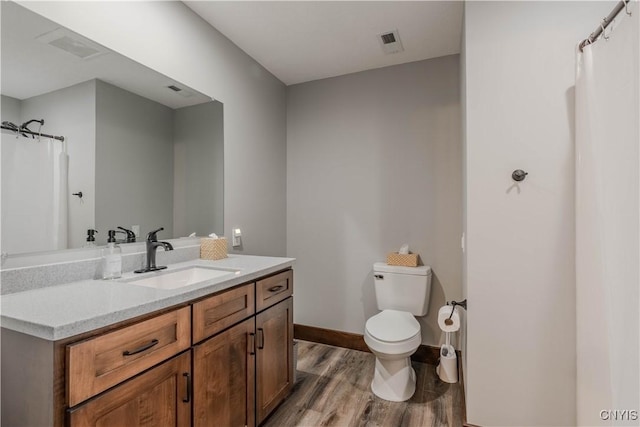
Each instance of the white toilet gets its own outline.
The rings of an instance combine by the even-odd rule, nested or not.
[[[417,349],[421,343],[420,325],[414,316],[423,316],[427,314],[430,296],[431,278],[431,270],[429,266],[410,267],[392,266],[380,262],[374,264],[374,277],[375,291],[378,308],[382,311],[368,319],[365,326],[364,340],[376,358],[374,377],[371,386],[373,393],[380,398],[391,401],[406,401],[415,393],[416,376],[411,364],[410,357]]]

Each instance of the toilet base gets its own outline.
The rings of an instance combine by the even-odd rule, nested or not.
[[[389,359],[381,359],[376,357],[374,376],[371,385],[372,392],[377,396],[385,400],[397,402],[405,401],[411,398],[415,392],[416,382],[416,375],[414,370],[411,365],[411,361],[409,357],[391,360]]]

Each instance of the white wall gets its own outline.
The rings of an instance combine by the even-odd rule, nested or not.
[[[373,287],[373,262],[386,260],[386,255],[406,242],[434,271],[429,315],[422,322],[423,343],[436,345],[442,336],[437,324],[437,310],[445,301],[461,298],[461,158],[459,78],[459,55],[389,67],[291,86],[287,90],[287,253],[296,259],[296,294],[294,315],[296,323],[362,334],[367,318],[378,312]]]
[[[286,255],[286,123],[285,86],[255,61],[180,2],[42,2],[20,1],[21,5],[123,55],[217,99],[224,104],[225,169],[225,229],[228,236],[232,227],[242,227],[244,253],[263,255]]]
[[[69,193],[68,198],[68,247],[73,248],[81,247],[84,243],[86,238],[86,229],[95,227],[95,150],[96,146],[95,131],[96,122],[95,93],[95,81],[88,81],[73,86],[23,100],[21,104],[21,123],[33,118],[46,120],[42,132],[54,135],[64,135],[69,157],[68,178]],[[83,199],[70,195],[81,190],[83,194]],[[31,129],[38,129],[32,124]]]
[[[462,140],[462,240],[462,299],[468,299],[467,278],[467,252],[464,246],[466,243],[467,221],[467,159],[466,155],[467,151],[467,129],[466,62],[465,18],[463,10],[462,36],[461,41],[460,64],[460,88],[461,118],[462,130],[461,134]],[[460,336],[460,348],[462,356],[463,381],[466,385],[467,379],[466,375],[467,371],[467,311],[462,312]],[[464,390],[466,398],[468,388],[466,386]]]
[[[611,9],[613,3],[579,2],[466,2],[465,7],[466,89],[467,291],[469,300],[467,350],[467,418],[470,423],[485,426],[508,425],[574,425],[576,421],[576,354],[574,246],[574,62],[576,46]],[[519,167],[530,173],[519,186],[513,186],[510,173]]]

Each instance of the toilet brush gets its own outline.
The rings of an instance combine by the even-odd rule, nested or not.
[[[450,332],[446,332],[445,335],[445,344],[441,349],[441,356],[447,357],[449,353],[450,341]]]
[[[449,383],[454,383],[458,381],[457,362],[457,356],[455,350],[450,343],[450,332],[445,332],[445,343],[441,348],[439,365],[436,368],[436,373],[442,381]]]

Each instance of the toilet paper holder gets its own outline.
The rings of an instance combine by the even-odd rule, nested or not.
[[[456,306],[460,306],[464,308],[466,311],[467,307],[467,301],[466,299],[460,302],[455,301],[447,302],[447,305],[451,305],[452,307],[451,313],[448,319],[444,322],[448,324],[447,321],[451,321],[450,320],[453,315]]]
[[[467,308],[467,301],[466,299],[460,302],[455,301],[447,302],[447,305],[451,305],[455,307],[456,305],[461,306],[466,310]]]

